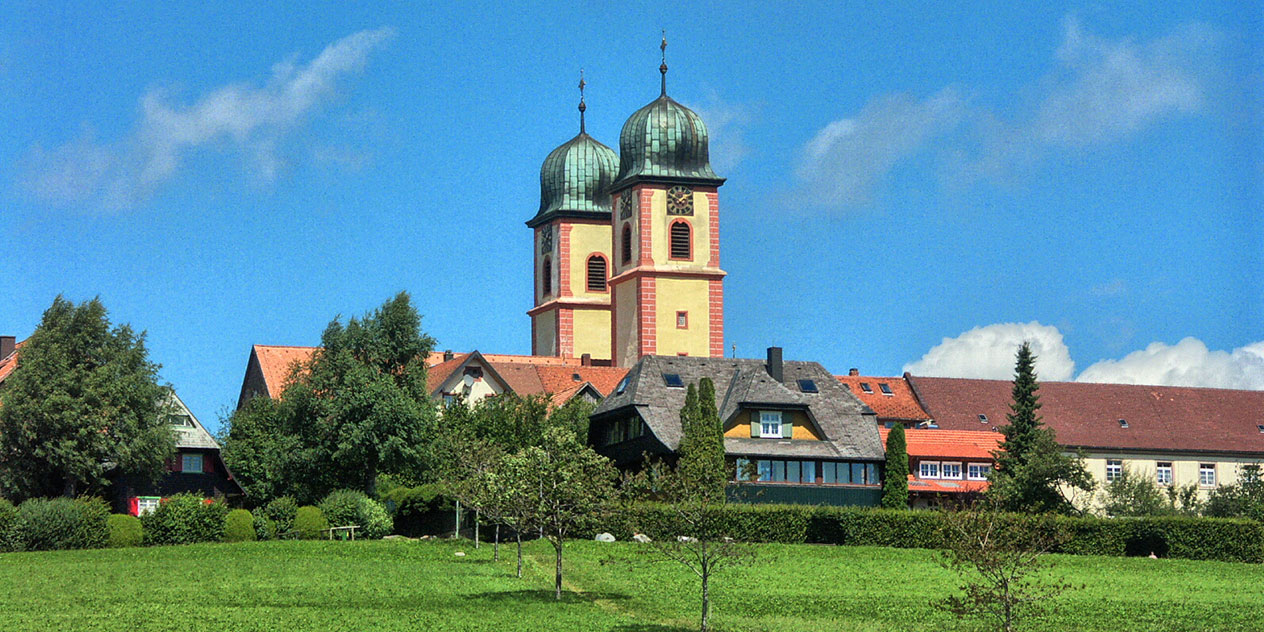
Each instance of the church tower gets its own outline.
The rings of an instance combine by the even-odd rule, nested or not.
[[[725,181],[714,173],[709,162],[708,134],[705,124],[695,112],[667,97],[664,37],[661,93],[659,97],[630,116],[621,130],[619,170],[610,188],[613,212],[610,223],[613,240],[610,288],[612,323],[610,355],[616,366],[630,366],[645,354],[723,357],[723,272],[720,267],[718,187]]]
[[[585,84],[581,72],[579,109],[580,133],[550,153],[541,167],[541,200],[538,212],[527,224],[534,231],[534,307],[527,312],[532,321],[532,355],[578,357],[588,353],[595,360],[609,360],[611,351],[611,302],[608,281],[611,262],[611,209],[610,186],[617,171],[618,159],[613,150],[589,136],[585,131],[584,114],[586,107],[583,96]]]

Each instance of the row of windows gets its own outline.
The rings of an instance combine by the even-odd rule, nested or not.
[[[918,477],[924,479],[962,480],[963,476],[963,462],[920,461]],[[965,480],[986,480],[992,468],[990,463],[965,463],[964,468]]]
[[[750,459],[738,458],[736,464],[735,481],[747,481],[833,485],[879,485],[880,481],[877,465],[873,463],[803,460]]]
[[[670,238],[669,251],[671,259],[684,260],[692,260],[692,250],[691,227],[685,221],[678,221],[671,224],[669,231]],[[607,264],[605,258],[595,253],[587,261],[587,269],[586,288],[592,292],[604,292],[607,288]],[[622,264],[630,263],[632,258],[632,235],[630,225],[626,224],[623,229],[621,242]],[[552,278],[552,262],[549,257],[545,257],[542,264],[542,293],[546,295],[553,293]]]
[[[1199,485],[1203,487],[1215,487],[1217,483],[1216,463],[1199,463]],[[1165,486],[1173,484],[1173,466],[1171,462],[1156,462],[1155,480],[1157,484]],[[1109,483],[1117,480],[1123,476],[1123,461],[1116,459],[1107,459],[1106,464],[1106,480]]]
[[[606,446],[637,438],[646,434],[645,424],[640,417],[631,417],[633,418],[622,419],[600,426],[597,431],[599,435],[595,438],[597,445]]]

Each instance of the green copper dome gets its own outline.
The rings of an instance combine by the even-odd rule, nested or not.
[[[714,185],[722,184],[724,180],[713,171],[709,161],[708,132],[701,118],[696,113],[667,96],[665,92],[658,98],[631,115],[624,125],[620,135],[620,168],[614,184],[616,189],[639,180],[661,180]]]
[[[579,217],[611,213],[610,186],[616,172],[617,156],[613,150],[581,131],[577,136],[552,151],[546,158],[541,169],[541,202],[537,215],[528,222],[529,227],[538,225],[556,216]]]

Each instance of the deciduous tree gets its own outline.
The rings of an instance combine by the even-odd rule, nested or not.
[[[102,302],[96,298],[77,305],[58,295],[18,354],[16,367],[0,390],[0,470],[6,495],[17,499],[64,494],[98,493],[118,476],[148,477],[155,480],[164,473],[164,462],[175,454],[175,440],[166,417],[173,412],[171,388],[158,382],[159,366],[148,359],[144,333],[137,334],[127,325],[112,326]]]

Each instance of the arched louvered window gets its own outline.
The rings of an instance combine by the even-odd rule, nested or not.
[[[589,292],[605,292],[607,288],[607,269],[606,260],[599,254],[592,254],[587,261],[587,280],[586,285]]]
[[[551,258],[545,257],[542,264],[542,292],[544,295],[548,295],[552,293],[552,271]]]
[[[623,228],[621,242],[621,262],[625,264],[630,263],[632,258],[632,234],[630,224],[625,224]]]
[[[670,258],[687,260],[692,258],[691,229],[689,224],[683,221],[679,221],[672,224],[670,228]]]

